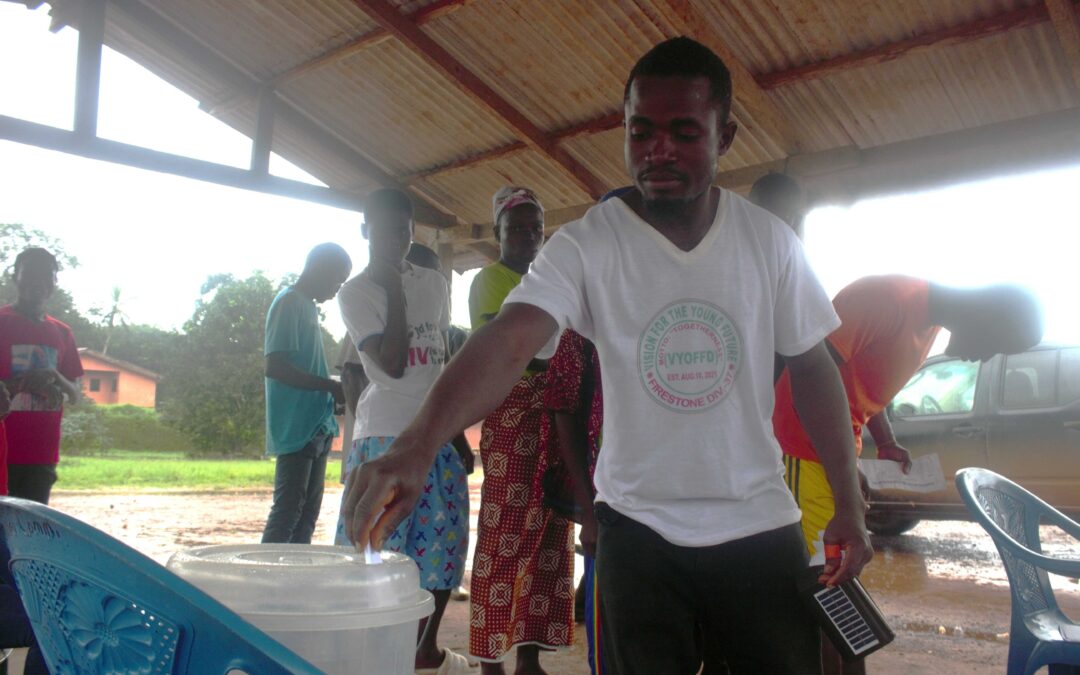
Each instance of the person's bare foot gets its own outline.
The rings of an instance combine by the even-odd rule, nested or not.
[[[481,671],[482,675],[506,675],[503,663],[499,662],[495,663],[487,662],[481,662]]]
[[[535,645],[530,645],[518,647],[516,655],[516,664],[514,675],[548,675],[540,665],[539,656],[539,647]]]
[[[477,666],[469,663],[467,659],[464,655],[458,654],[448,649],[443,649],[439,655],[433,658],[431,654],[425,655],[422,659],[419,652],[414,663],[415,670],[437,670],[441,668],[446,660],[451,659],[446,665],[449,672],[457,673],[466,672],[479,672]]]
[[[437,669],[443,662],[446,657],[446,650],[438,650],[435,654],[425,653],[423,654],[418,651],[415,658],[414,666],[416,670],[425,669]]]

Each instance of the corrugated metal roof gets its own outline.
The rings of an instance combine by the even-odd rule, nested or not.
[[[652,45],[683,30],[725,49],[761,83],[788,71],[949,31],[948,39],[897,54],[766,86],[756,98],[747,86],[736,90],[733,114],[741,129],[718,170],[744,179],[755,171],[784,166],[790,146],[769,119],[772,113],[789,123],[801,155],[843,153],[1073,109],[1080,103],[1080,89],[1041,0],[726,0],[416,0],[390,3],[406,16],[423,9],[420,30],[458,62],[448,68],[469,71],[501,100],[489,105],[402,40],[383,34],[378,22],[359,8],[365,0],[110,0],[105,41],[192,95],[227,123],[250,135],[256,123],[255,92],[262,83],[275,84],[278,95],[297,115],[275,123],[274,149],[336,189],[363,194],[386,180],[398,180],[463,223],[488,223],[491,192],[509,182],[532,185],[551,211],[592,201],[568,169],[533,145],[524,130],[492,109],[506,104],[551,138],[585,124],[589,129],[569,134],[560,144],[600,186],[626,185],[622,131],[617,124],[625,78],[636,59]],[[169,41],[143,24],[147,9],[181,39]],[[66,21],[77,15],[78,0],[54,0],[54,14]],[[461,252],[458,261],[476,261],[476,249]]]
[[[334,132],[358,141],[353,145],[397,175],[404,175],[514,141],[515,137],[506,125],[440,74],[434,72],[417,56],[400,43],[385,41],[349,58],[317,70],[282,87],[282,94]]]
[[[351,2],[311,0],[300,2],[291,0],[140,0],[179,27],[209,45],[226,58],[260,80],[268,80],[292,66],[303,62],[376,28],[377,24]]]

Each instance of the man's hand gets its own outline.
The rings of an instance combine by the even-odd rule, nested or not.
[[[840,559],[828,559],[818,582],[831,586],[839,585],[857,576],[873,556],[873,550],[865,526],[864,517],[861,508],[858,513],[842,513],[838,511],[826,528],[823,539],[827,550],[830,545],[837,545],[841,547],[842,555]]]
[[[402,276],[400,266],[382,259],[374,258],[369,263],[368,267],[373,281],[388,292],[393,292],[400,291],[402,284]]]
[[[475,456],[471,448],[459,448],[455,447],[463,463],[467,475],[473,474],[475,469]]]
[[[594,512],[591,505],[582,510],[582,520],[579,538],[581,544],[586,554],[590,557],[595,558],[598,533],[598,527]]]
[[[877,453],[878,459],[890,460],[900,463],[903,473],[908,474],[912,466],[912,462],[910,453],[907,449],[893,441],[879,446]]]
[[[58,375],[54,369],[48,368],[42,368],[25,371],[17,377],[17,391],[31,393],[41,395],[50,395],[50,389],[57,387],[57,379]]]
[[[353,470],[348,476],[342,508],[346,535],[358,549],[362,549],[369,541],[373,549],[378,550],[397,525],[409,515],[419,498],[427,477],[430,461],[424,461],[425,454],[416,448],[410,447],[399,437],[384,455]]]
[[[339,381],[333,380],[329,380],[330,384],[328,390],[331,394],[334,400],[335,406],[343,406],[347,402],[342,383]]]

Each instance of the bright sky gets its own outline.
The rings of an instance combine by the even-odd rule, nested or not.
[[[258,269],[273,278],[300,271],[306,251],[321,241],[337,241],[350,252],[357,272],[367,264],[367,248],[359,233],[360,214],[296,200],[259,194],[0,141],[0,222],[18,222],[57,237],[82,263],[78,269],[61,273],[60,283],[71,291],[81,310],[108,306],[113,286],[121,288],[123,307],[131,322],[177,328],[191,315],[201,284],[211,274],[226,272],[242,277]],[[1080,212],[1075,206],[1080,164],[1070,169],[972,183],[929,192],[864,201],[847,208],[823,208],[810,213],[806,225],[808,255],[831,296],[856,277],[895,271],[963,287],[1005,281],[1024,284],[1037,293],[1047,313],[1047,339],[1080,342],[1077,262],[1080,249]],[[241,167],[248,165],[250,140],[197,109],[197,102],[109,49],[104,50],[99,136]],[[20,4],[0,3],[0,113],[70,130],[73,106],[77,32],[48,33],[47,5],[33,13]],[[469,274],[454,281],[454,322],[466,326]],[[319,182],[275,155],[270,168],[277,176]],[[334,302],[325,303],[328,329],[338,337],[345,332]]]

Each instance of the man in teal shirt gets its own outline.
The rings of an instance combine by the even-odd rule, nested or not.
[[[338,430],[334,417],[335,404],[344,404],[345,398],[340,382],[329,379],[316,305],[334,297],[351,272],[351,261],[345,250],[336,244],[326,243],[315,247],[308,255],[304,269],[296,283],[280,291],[268,311],[265,335],[265,366],[267,454],[276,457],[275,481],[273,502],[262,537],[262,543],[310,543],[321,507],[327,459],[331,442]]]

